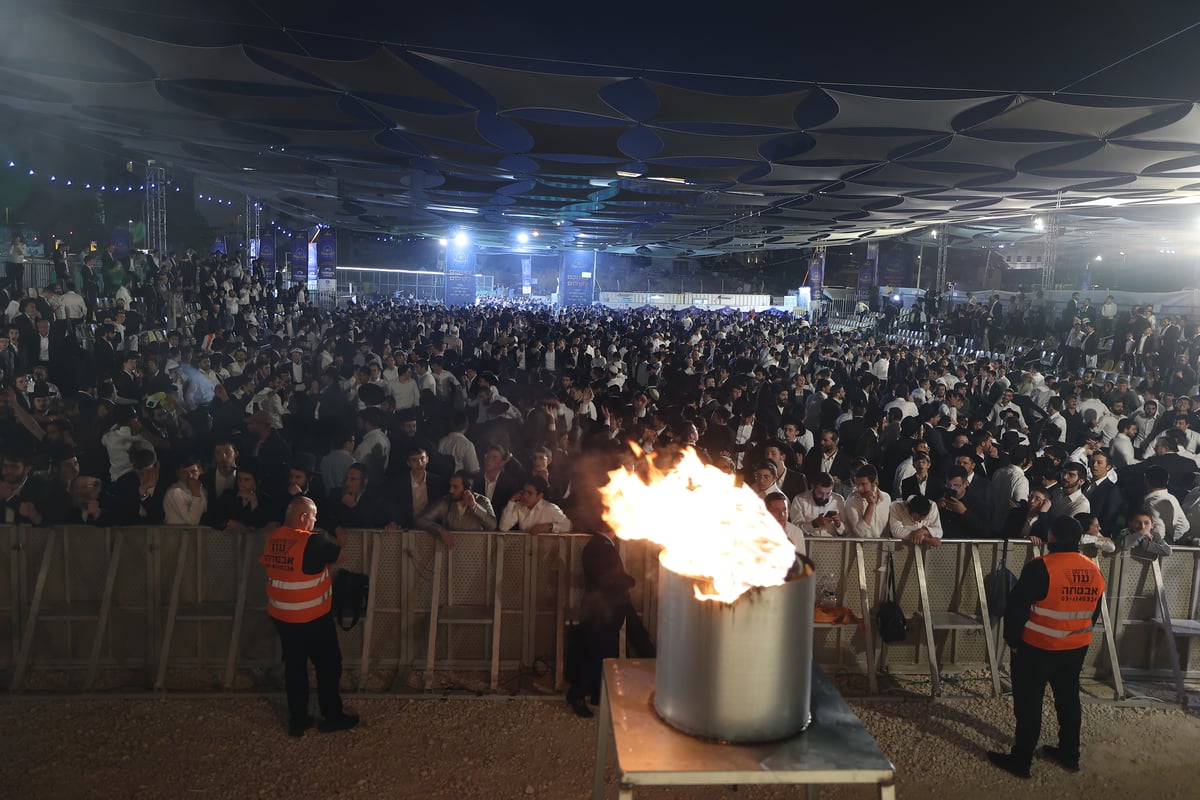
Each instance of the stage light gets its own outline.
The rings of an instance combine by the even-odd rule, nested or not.
[[[1095,262],[1100,262],[1102,261],[1102,257],[1101,255],[1097,255],[1094,259]]]
[[[534,238],[536,238],[540,236],[540,235],[539,231],[535,230],[533,230],[531,234]]]
[[[455,236],[454,240],[456,245],[460,247],[466,246],[470,241],[468,236],[465,232],[459,231]]]
[[[936,230],[932,230],[930,234],[932,238],[936,240],[938,237],[938,231]]]
[[[441,238],[438,240],[441,247],[446,247],[448,243],[448,240],[445,238]]]
[[[52,182],[56,181],[56,176],[52,175],[48,179]]]
[[[8,167],[12,168],[16,166],[14,162],[10,160],[8,163]]]
[[[31,176],[35,175],[35,171],[33,169],[29,169],[31,170],[28,170],[28,175]]]
[[[1037,217],[1033,221],[1033,227],[1037,230],[1045,230],[1045,223],[1043,218]]]
[[[517,239],[519,243],[524,244],[528,242],[530,238],[528,234],[523,231],[517,234]]]

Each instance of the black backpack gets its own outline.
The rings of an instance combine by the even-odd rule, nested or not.
[[[888,579],[884,599],[879,605],[877,611],[877,625],[881,640],[886,643],[895,643],[904,641],[907,637],[908,627],[908,621],[896,598],[893,555],[889,552],[888,557]]]
[[[369,575],[341,569],[333,576],[332,589],[332,612],[336,621],[343,630],[349,631],[356,625],[368,607],[369,593]],[[349,624],[344,623],[347,616],[351,617]]]
[[[1016,582],[1016,576],[1007,567],[1007,560],[1008,540],[1005,538],[1002,551],[1001,559],[996,569],[984,578],[984,587],[989,613],[993,620],[1003,617],[1006,611],[1008,597]]]

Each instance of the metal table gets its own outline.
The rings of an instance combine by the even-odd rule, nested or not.
[[[632,800],[635,786],[774,784],[807,784],[809,799],[816,798],[821,784],[876,784],[881,800],[895,799],[895,768],[818,666],[814,665],[812,707],[813,721],[806,732],[783,741],[761,744],[720,744],[688,736],[662,721],[651,705],[655,682],[654,660],[606,660],[599,717],[593,800],[603,800],[610,726],[614,742],[620,800]]]

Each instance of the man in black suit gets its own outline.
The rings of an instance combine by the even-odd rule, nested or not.
[[[112,486],[113,511],[118,524],[146,526],[162,524],[165,517],[163,502],[166,491],[174,479],[174,475],[164,480],[161,475],[160,465],[153,451],[142,449],[134,449],[131,455],[132,470],[121,476]]]
[[[448,492],[448,479],[427,470],[429,460],[428,453],[424,448],[416,447],[407,452],[405,459],[408,469],[388,480],[386,492],[387,512],[387,521],[407,529],[414,528],[416,519],[430,503],[436,501]]]
[[[789,469],[788,465],[791,455],[791,449],[782,442],[773,439],[766,442],[763,449],[764,458],[776,465],[776,486],[789,500],[809,490],[808,482],[803,473],[795,469]]]
[[[0,470],[0,523],[41,525],[48,524],[47,517],[49,513],[46,502],[48,491],[44,481],[33,475],[33,466],[29,455],[14,448],[4,453]]]
[[[977,538],[986,536],[991,527],[987,519],[987,506],[968,491],[967,472],[961,465],[955,464],[948,469],[943,498],[938,501],[945,539],[962,539]]]
[[[640,658],[655,658],[656,649],[632,604],[629,593],[636,581],[625,571],[614,537],[606,532],[594,534],[581,555],[584,589],[579,625],[572,635],[571,659],[567,667],[567,676],[571,684],[566,698],[577,716],[588,718],[594,715],[587,705],[589,696],[593,704],[599,704],[603,659],[618,657],[620,629],[625,624],[629,647]]]
[[[839,446],[839,434],[835,431],[826,429],[822,431],[817,446],[806,455],[803,464],[803,471],[811,486],[817,475],[824,473],[832,474],[835,479],[844,483],[849,483],[850,471],[852,456]]]
[[[116,327],[110,323],[101,326],[94,341],[92,354],[96,367],[97,373],[101,375],[114,375],[120,370],[121,366],[113,341],[116,335]]]
[[[913,468],[916,470],[915,474],[904,479],[900,484],[899,499],[905,499],[912,496],[921,496],[933,500],[939,499],[942,493],[942,486],[937,480],[930,477],[931,467],[931,462],[928,454],[918,451],[913,454],[912,459]]]
[[[498,505],[501,509],[518,493],[522,491],[524,484],[524,472],[502,445],[493,444],[485,451],[481,471],[472,476],[474,490],[488,497],[495,509]]]
[[[260,486],[268,493],[289,503],[292,498],[287,492],[288,472],[292,456],[291,447],[276,430],[271,427],[269,415],[263,412],[256,412],[246,419],[245,426],[249,439],[238,451],[257,460],[260,468]]]
[[[1109,462],[1107,454],[1097,451],[1091,457],[1089,465],[1093,479],[1084,491],[1089,503],[1091,513],[1098,518],[1103,536],[1111,538],[1121,530],[1118,518],[1122,510],[1123,498],[1116,481],[1116,474]]]

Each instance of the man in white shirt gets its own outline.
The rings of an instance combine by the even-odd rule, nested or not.
[[[372,407],[358,412],[357,417],[358,426],[362,439],[354,451],[354,461],[368,466],[368,481],[381,486],[384,484],[390,456],[390,441],[382,429],[383,421],[383,413],[380,409]]]
[[[417,383],[412,377],[411,366],[407,364],[398,364],[396,368],[397,372],[397,380],[389,385],[395,402],[395,410],[399,411],[420,406],[420,390]]]
[[[994,405],[989,418],[990,423],[997,431],[1001,430],[1002,418],[1005,412],[1013,412],[1019,419],[1019,426],[1021,430],[1026,430],[1027,426],[1020,408],[1014,401],[1014,392],[1010,389],[1006,389],[1001,396],[1001,400]]]
[[[1117,423],[1118,433],[1113,437],[1110,447],[1110,462],[1114,468],[1132,465],[1138,461],[1134,448],[1134,439],[1138,432],[1138,423],[1132,418],[1123,418]]]
[[[438,442],[437,449],[439,454],[451,456],[455,463],[455,472],[465,470],[471,473],[479,472],[480,466],[475,446],[465,435],[469,425],[465,412],[456,411],[452,414],[450,422],[452,430]]]
[[[571,521],[558,506],[544,499],[549,486],[543,477],[535,475],[526,480],[521,492],[513,497],[506,506],[499,522],[499,531],[510,531],[515,529],[536,534],[555,532],[569,532],[572,528]]]
[[[1150,514],[1153,522],[1153,531],[1171,545],[1190,531],[1191,526],[1178,501],[1168,490],[1169,474],[1165,468],[1155,464],[1147,469],[1144,475],[1144,481],[1147,491],[1141,509]]]
[[[1079,513],[1090,513],[1090,504],[1082,489],[1085,478],[1086,468],[1081,464],[1074,462],[1069,462],[1063,466],[1060,479],[1061,488],[1052,502],[1050,514],[1051,520],[1063,516],[1073,516]]]
[[[906,499],[893,501],[890,508],[889,521],[889,530],[892,538],[902,540],[914,545],[927,543],[933,546],[939,545],[943,534],[937,506],[924,496],[915,495]]]
[[[164,523],[170,525],[183,525],[198,526],[207,509],[207,498],[205,490],[200,481],[200,467],[195,457],[184,460],[177,468],[176,473],[177,482],[168,489],[163,497]]]
[[[874,466],[868,464],[855,471],[854,478],[855,492],[844,502],[845,524],[848,535],[860,538],[881,539],[888,527],[890,513],[891,497],[885,492],[880,491],[877,472]]]
[[[802,530],[806,536],[843,536],[845,531],[842,518],[845,509],[843,496],[833,492],[833,477],[825,471],[814,477],[812,488],[808,491],[797,495],[791,502],[789,510],[789,519],[795,522]]]
[[[786,496],[779,492],[773,492],[764,497],[764,503],[769,514],[778,522],[799,555],[806,556],[806,546],[802,529],[798,526],[788,521],[788,508],[789,504]]]

